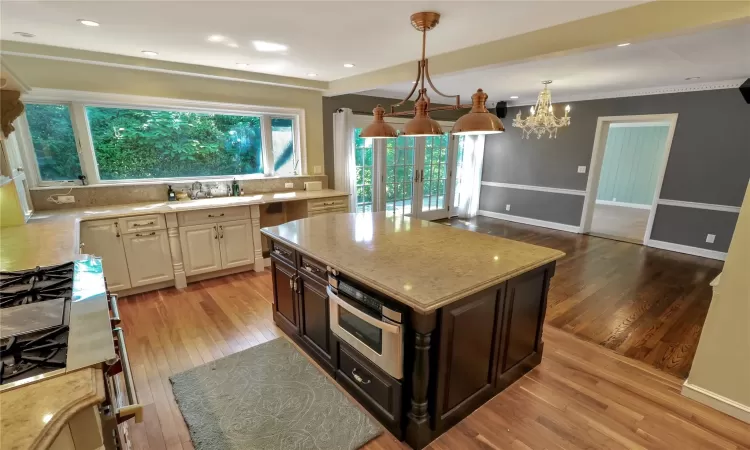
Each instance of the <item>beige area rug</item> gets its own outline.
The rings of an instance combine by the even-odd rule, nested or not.
[[[308,449],[330,449],[355,450],[382,433],[383,429],[355,405],[322,373],[285,338],[277,339],[228,356],[170,377],[175,398],[188,426],[195,450]]]

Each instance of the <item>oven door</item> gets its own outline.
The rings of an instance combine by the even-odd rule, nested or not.
[[[336,295],[329,286],[327,292],[329,298],[330,314],[330,328],[337,337],[353,347],[394,378],[403,379],[403,339],[404,329],[403,325],[392,321],[384,317],[378,318],[360,309],[355,302],[347,300],[345,296]]]

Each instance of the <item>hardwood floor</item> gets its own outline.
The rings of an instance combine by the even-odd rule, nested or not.
[[[681,380],[596,345],[588,343],[548,326],[545,330],[545,349],[543,363],[431,444],[431,449],[567,449],[586,448],[629,449],[642,448],[667,449],[750,448],[750,426],[681,396],[679,392]],[[271,273],[245,273],[191,284],[186,290],[167,289],[120,299],[120,311],[140,402],[145,405],[143,424],[131,424],[130,433],[135,449],[192,449],[189,434],[172,394],[168,376],[283,335],[271,318]],[[386,432],[366,445],[365,449],[384,450],[407,448]]]
[[[546,319],[547,324],[645,363],[683,379],[687,378],[712,296],[710,281],[720,273],[723,262],[613,240],[524,225],[485,217],[478,217],[470,222],[454,219],[443,222],[454,226],[557,249],[566,253],[566,257],[558,261],[556,273],[551,282]]]
[[[607,238],[640,244],[643,242],[644,236],[646,231],[650,210],[610,205],[595,204],[593,214],[590,234]]]

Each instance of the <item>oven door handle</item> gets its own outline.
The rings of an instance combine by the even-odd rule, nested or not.
[[[354,307],[334,293],[332,291],[330,287],[327,287],[327,293],[330,299],[340,307],[346,310],[357,317],[373,326],[374,326],[388,333],[397,334],[401,332],[401,327],[387,323],[376,319]]]
[[[120,354],[120,361],[122,368],[122,372],[124,377],[129,405],[117,408],[118,423],[134,416],[136,424],[142,422],[143,406],[138,403],[138,398],[136,392],[132,373],[126,347],[124,335],[122,328],[118,327],[112,330],[117,337]]]

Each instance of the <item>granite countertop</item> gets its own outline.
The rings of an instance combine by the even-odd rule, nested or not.
[[[345,274],[411,307],[418,312],[426,313],[498,283],[563,257],[564,253],[560,251],[426,221],[408,218],[387,218],[383,212],[362,214],[334,214],[317,216],[261,229],[262,234],[279,240]]]
[[[44,449],[49,447],[62,429],[77,412],[105,401],[105,390],[102,370],[87,368],[63,375],[35,384],[30,387],[16,389],[0,393],[0,408],[2,408],[2,419],[0,421],[1,450]]]
[[[246,195],[241,197],[229,197],[173,202],[141,203],[100,207],[79,208],[59,211],[43,211],[34,213],[26,225],[0,229],[0,270],[5,271],[21,270],[40,266],[58,264],[73,260],[78,253],[78,222],[83,221],[156,213],[169,213],[192,210],[316,199],[350,195],[344,192],[327,189],[319,191],[295,191]]]

